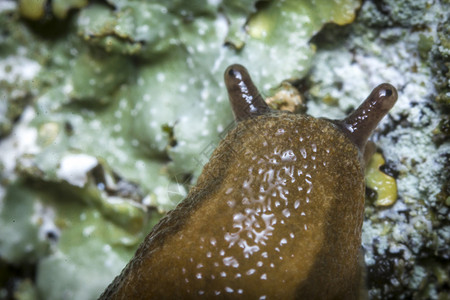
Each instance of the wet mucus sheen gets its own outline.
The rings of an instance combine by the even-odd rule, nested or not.
[[[303,115],[271,111],[259,94],[245,68],[239,65],[232,65],[225,71],[225,80],[237,125],[218,146],[187,198],[157,224],[138,249],[135,256],[102,295],[102,299],[218,298],[275,299],[355,299],[359,297],[361,279],[359,261],[364,201],[363,157],[367,140],[377,124],[395,103],[397,96],[395,88],[388,84],[379,85],[355,112],[343,120],[325,120]]]

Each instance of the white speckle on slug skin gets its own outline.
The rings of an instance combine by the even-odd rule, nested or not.
[[[247,275],[252,275],[257,271],[255,269],[251,269],[247,271],[246,274]]]

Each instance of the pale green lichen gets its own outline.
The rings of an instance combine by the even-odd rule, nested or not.
[[[109,52],[115,52],[123,54],[153,57],[166,51],[173,47],[177,47],[176,28],[182,22],[177,17],[168,13],[165,6],[155,3],[145,3],[135,1],[131,1],[116,11],[112,11],[110,7],[102,5],[92,5],[82,11],[78,19],[78,24],[79,32],[87,42],[100,46]]]
[[[138,242],[160,216],[152,207],[164,212],[175,206],[185,195],[219,140],[233,124],[222,77],[227,64],[238,62],[246,64],[255,76],[255,81],[268,93],[284,79],[300,77],[307,73],[314,50],[307,42],[327,22],[351,22],[360,1],[318,1],[314,10],[308,2],[284,1],[276,5],[271,0],[256,9],[256,0],[194,1],[142,1],[108,0],[108,5],[97,2],[89,4],[84,0],[62,1],[33,1],[21,0],[19,5],[12,1],[0,2],[0,65],[6,72],[0,72],[1,93],[0,112],[1,135],[11,134],[0,141],[2,187],[0,191],[1,230],[15,237],[17,243],[8,243],[8,239],[0,238],[0,258],[7,263],[32,261],[36,269],[35,288],[28,289],[24,280],[22,295],[37,293],[38,297],[48,299],[94,299],[131,256]],[[263,26],[271,40],[248,34]],[[79,165],[68,171],[66,167],[71,158],[76,158]],[[280,21],[273,23],[258,15],[275,15]],[[20,226],[10,222],[15,210]],[[250,17],[263,21],[246,26]],[[15,97],[20,100],[18,108],[13,107]],[[22,119],[13,127],[16,118],[22,113]],[[19,74],[11,81],[8,74]],[[13,247],[22,249],[14,254]],[[24,23],[20,16],[30,19]]]
[[[19,283],[14,294],[14,298],[18,300],[33,300],[38,299],[38,294],[36,288],[34,284],[31,280],[25,280]]]
[[[19,47],[15,53],[5,50],[0,50],[0,54],[9,55],[0,61],[0,138],[7,135],[11,130],[16,119],[22,114],[23,110],[30,100],[34,92],[33,86],[31,82],[41,69],[40,65],[34,61],[21,56],[19,52],[21,51]]]
[[[105,103],[113,101],[113,94],[131,75],[133,69],[128,60],[121,56],[115,55],[111,55],[105,56],[104,53],[89,53],[84,53],[77,57],[73,63],[73,69],[66,84],[69,90],[68,96],[73,100]]]
[[[41,182],[28,182],[27,187],[21,182],[10,186],[4,200],[2,212],[0,219],[0,251],[2,259],[14,264],[36,264],[37,274],[36,288],[41,298],[52,299],[61,299],[67,297],[79,299],[90,299],[99,294],[133,253],[135,248],[143,236],[154,223],[154,220],[148,224],[136,234],[129,233],[134,230],[125,224],[117,225],[101,214],[95,206],[86,205],[79,199],[87,196],[71,192],[70,189]],[[86,280],[86,278],[95,278],[95,280]]]
[[[0,251],[2,259],[14,264],[35,263],[43,256],[47,253],[49,246],[47,242],[39,237],[39,228],[43,221],[35,215],[35,211],[39,209],[39,203],[36,203],[34,198],[29,196],[27,192],[17,188],[11,187],[3,200],[0,218]],[[19,200],[20,204],[15,203]]]

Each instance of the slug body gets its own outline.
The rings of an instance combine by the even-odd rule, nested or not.
[[[360,284],[359,256],[365,192],[363,169],[363,159],[366,142],[377,124],[395,103],[397,96],[395,88],[388,84],[379,85],[358,109],[344,120],[328,120],[282,112],[274,112],[269,109],[253,84],[245,68],[239,65],[232,65],[225,71],[225,80],[237,125],[218,146],[187,198],[157,224],[141,245],[133,259],[102,295],[102,299],[218,298],[273,299],[354,299],[358,297]]]

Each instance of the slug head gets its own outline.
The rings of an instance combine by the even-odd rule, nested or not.
[[[358,148],[363,153],[365,152],[366,144],[370,136],[382,118],[386,115],[396,102],[398,95],[395,87],[387,83],[383,83],[376,87],[362,104],[353,112],[343,120],[329,120],[333,123],[338,126],[341,130]],[[229,98],[236,121],[241,121],[249,118],[253,118],[263,114],[271,113],[270,109],[261,96],[251,79],[246,68],[239,64],[235,64],[228,67],[225,72],[224,76]]]

